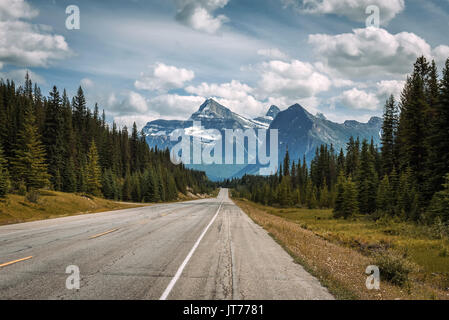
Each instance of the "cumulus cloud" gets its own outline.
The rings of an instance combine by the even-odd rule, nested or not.
[[[380,102],[374,93],[369,93],[362,90],[356,89],[358,88],[353,88],[353,89],[345,91],[338,97],[337,96],[337,101],[343,105],[349,108],[359,110],[366,110],[375,111],[379,109]]]
[[[204,82],[197,86],[189,86],[184,89],[189,93],[207,97],[216,96],[228,99],[240,99],[244,98],[254,90],[247,85],[240,82],[240,81],[233,80],[229,83],[217,84],[209,84]]]
[[[0,20],[14,20],[22,18],[29,19],[36,17],[39,13],[38,10],[34,9],[24,0],[0,0]]]
[[[198,109],[201,104],[205,101],[205,98],[201,96],[185,96],[174,94],[165,94],[153,98],[148,101],[149,111],[159,113],[168,119],[172,119],[183,120],[187,119],[192,113]]]
[[[214,12],[218,9],[223,8],[228,4],[229,0],[174,0],[177,10],[176,19],[183,24],[196,30],[212,34],[216,33],[221,28],[222,24],[229,20],[227,17],[223,15],[214,16]]]
[[[371,28],[356,29],[351,33],[337,34],[339,35],[315,34],[309,36],[309,42],[313,47],[318,59],[331,72],[348,77],[361,76],[370,77],[380,75],[403,75],[410,72],[410,68],[419,56],[423,55],[429,58],[433,58],[434,54],[442,56],[446,53],[449,48],[445,46],[441,46],[434,49],[423,39],[413,33],[403,32],[396,34],[391,34],[386,30],[379,28],[369,27]]]
[[[38,15],[38,11],[33,8],[23,0],[0,0],[0,63],[20,66],[37,67],[46,67],[51,60],[67,58],[71,53],[69,47],[63,36],[50,34],[51,30],[48,26],[36,25],[20,20],[23,19],[29,19]]]
[[[287,54],[276,48],[271,48],[267,49],[261,49],[257,51],[257,54],[264,57],[274,60],[286,60],[289,58]]]
[[[384,81],[377,82],[376,86],[377,92],[377,96],[380,101],[381,102],[385,102],[392,94],[395,98],[397,102],[398,101],[403,90],[406,82],[405,81],[391,80],[382,80]]]
[[[28,72],[30,78],[33,82],[38,84],[43,85],[47,84],[44,78],[34,72],[30,70],[24,69],[15,69],[17,70],[13,70],[6,72],[0,72],[0,78],[13,80],[17,83],[23,83],[27,72]]]
[[[148,105],[146,99],[140,94],[133,91],[126,92],[125,98],[119,98],[113,93],[108,97],[107,104],[109,108],[114,114],[123,115],[123,114],[130,115],[145,114],[148,110]]]
[[[282,0],[286,6],[293,6],[300,12],[306,14],[333,14],[346,17],[353,21],[361,22],[365,21],[367,17],[366,12],[366,7],[374,5],[380,8],[380,16],[382,23],[387,23],[393,19],[398,14],[404,10],[405,6],[404,0]]]
[[[312,97],[321,92],[328,91],[332,84],[331,80],[326,76],[318,72],[312,64],[296,60],[289,62],[285,62],[278,60],[275,60],[263,63],[260,70],[261,74],[261,78],[259,82],[259,94],[263,97],[273,97],[284,96],[297,99]]]
[[[141,74],[141,79],[135,82],[135,87],[138,89],[152,91],[164,92],[173,89],[182,88],[186,82],[193,80],[196,74],[193,71],[173,66],[169,66],[162,63],[158,63],[152,68],[152,72],[148,75],[144,73]]]
[[[400,96],[405,84],[405,81],[393,80],[382,80],[374,84],[362,83],[358,85],[358,87],[345,91],[338,96],[330,99],[331,101],[331,108],[334,109],[336,103],[354,110],[378,111],[382,110],[388,98],[393,95],[398,102]]]
[[[435,59],[436,63],[440,64],[444,64],[449,57],[449,46],[441,45],[433,49],[433,55]]]

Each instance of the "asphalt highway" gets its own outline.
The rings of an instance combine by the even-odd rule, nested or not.
[[[178,203],[162,204],[118,211],[76,216],[0,227],[0,299],[82,300],[86,299],[187,300],[222,300],[333,299],[332,295],[322,285],[291,258],[262,228],[258,226],[229,199],[227,190],[223,188],[217,198]],[[75,266],[79,271],[79,289],[67,288],[67,279],[76,275],[68,266]]]

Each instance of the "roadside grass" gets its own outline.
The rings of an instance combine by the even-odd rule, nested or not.
[[[449,241],[441,237],[431,228],[390,219],[382,219],[376,222],[362,215],[350,220],[338,220],[333,218],[331,210],[312,210],[296,208],[282,209],[264,206],[240,199],[233,199],[253,220],[267,230],[271,236],[289,252],[292,257],[314,275],[339,299],[449,299]],[[381,264],[381,290],[367,290],[365,284],[367,277],[365,271],[368,265]],[[382,277],[382,268],[385,272]]]
[[[28,201],[25,196],[13,195],[9,195],[4,199],[0,199],[0,225],[12,224],[26,222],[91,213],[96,213],[101,212],[139,207],[141,205],[123,203],[77,194],[73,194],[41,190],[36,201]]]

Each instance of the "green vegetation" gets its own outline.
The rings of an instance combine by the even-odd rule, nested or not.
[[[183,165],[176,166],[171,163],[168,150],[163,151],[149,148],[143,133],[139,134],[135,123],[130,135],[126,126],[120,130],[115,123],[107,124],[105,112],[100,116],[97,103],[91,111],[88,106],[81,86],[71,102],[64,89],[62,96],[55,85],[47,98],[43,97],[39,87],[33,85],[27,73],[24,86],[17,87],[12,80],[0,81],[0,198],[10,193],[25,196],[32,200],[36,197],[35,190],[44,189],[69,193],[83,193],[108,199],[138,202],[156,202],[177,200],[181,193],[186,195],[189,188],[196,194],[210,193],[214,188],[214,184],[209,181],[204,173],[186,169]]]
[[[284,208],[272,207],[234,198],[235,202],[257,223],[267,230],[293,257],[297,261],[318,278],[338,299],[449,299],[447,288],[449,287],[449,257],[446,252],[449,247],[449,229],[438,223],[429,226],[421,225],[386,216],[376,221],[369,216],[359,214],[347,219],[335,219],[332,210],[326,209]],[[365,289],[366,276],[365,271],[368,265],[376,265],[380,267],[381,283],[381,291]]]
[[[29,193],[25,196],[11,194],[0,200],[0,225],[26,222],[47,219],[70,216],[75,215],[108,211],[131,208],[136,207],[134,205],[107,200],[87,195],[66,193],[51,191],[34,191],[33,193]],[[28,198],[33,196],[33,199]]]

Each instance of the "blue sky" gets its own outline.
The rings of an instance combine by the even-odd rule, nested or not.
[[[187,119],[206,98],[212,97],[232,110],[248,117],[263,115],[272,103],[284,109],[297,101],[312,113],[322,112],[331,120],[339,122],[350,119],[366,121],[372,116],[381,116],[384,102],[389,94],[398,96],[417,56],[422,55],[435,60],[440,67],[449,56],[449,0],[165,0],[83,0],[0,0],[0,77],[21,81],[27,69],[46,94],[55,83],[60,89],[66,88],[71,96],[81,84],[86,92],[90,107],[97,101],[109,116],[107,120],[130,126],[135,121],[141,126],[156,118]],[[80,10],[81,29],[66,30],[66,7],[76,4]],[[370,4],[379,7],[380,26],[367,28],[365,10]]]

